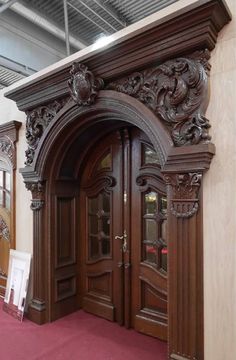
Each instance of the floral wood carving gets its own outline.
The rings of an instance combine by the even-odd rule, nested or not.
[[[29,166],[33,163],[34,155],[44,131],[53,119],[58,112],[62,109],[68,100],[68,97],[60,100],[56,100],[44,106],[41,106],[31,111],[27,112],[26,129],[26,140],[28,144],[28,148],[26,151],[26,158],[25,165]]]
[[[33,199],[31,201],[31,210],[36,211],[40,210],[43,207],[44,203],[44,186],[42,182],[27,182],[25,183],[27,190],[31,191]]]
[[[93,104],[97,95],[99,90],[103,88],[104,84],[102,78],[95,78],[92,72],[88,70],[88,69],[84,64],[78,63],[74,63],[70,72],[72,78],[68,82],[69,87],[71,95],[74,101],[79,105],[88,105]]]
[[[11,139],[7,136],[3,136],[5,137],[0,138],[0,151],[1,151],[3,155],[7,156],[11,163],[13,168],[15,167],[15,146]]]
[[[10,242],[10,234],[9,229],[6,223],[0,215],[0,237],[1,237],[5,240],[9,242]]]
[[[185,173],[181,174],[165,174],[164,179],[168,186],[169,184],[172,188],[171,208],[170,209],[173,215],[174,215],[178,218],[188,218],[194,215],[198,210],[199,204],[199,200],[198,195],[201,184],[202,174],[200,173]]]
[[[200,142],[206,142],[210,140],[208,132],[210,125],[208,120],[204,115],[207,100],[208,88],[208,74],[210,67],[208,61],[210,57],[208,50],[195,52],[191,57],[185,58],[179,58],[167,61],[160,65],[140,72],[136,72],[127,77],[109,84],[106,89],[115,90],[129,95],[138,99],[153,111],[169,128],[175,145],[177,146],[197,144]]]

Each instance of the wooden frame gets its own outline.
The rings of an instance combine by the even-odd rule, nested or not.
[[[9,238],[9,245],[11,249],[15,249],[15,183],[16,159],[16,143],[18,140],[18,133],[21,123],[17,121],[11,121],[0,126],[0,159],[2,163],[0,166],[0,170],[8,171],[10,175],[10,212],[4,210],[4,208],[0,209],[1,227],[1,234],[4,232]],[[4,297],[6,285],[7,277],[6,275],[0,275],[0,296]]]
[[[118,124],[130,124],[138,127],[146,134],[161,157],[162,172],[167,185],[168,211],[168,312],[168,358],[174,360],[204,360],[203,331],[203,229],[202,206],[202,177],[208,169],[215,150],[208,133],[209,123],[205,116],[208,97],[209,60],[210,52],[215,45],[218,32],[230,19],[230,14],[223,0],[202,0],[184,8],[180,11],[156,22],[100,52],[80,58],[74,65],[70,62],[38,80],[32,80],[7,94],[8,97],[17,101],[18,107],[27,113],[26,137],[28,144],[26,155],[26,167],[21,170],[27,187],[32,193],[32,202],[31,207],[34,212],[34,262],[33,297],[29,313],[32,320],[38,323],[50,321],[76,309],[79,303],[76,293],[77,280],[76,264],[72,262],[66,271],[55,266],[55,247],[52,239],[57,238],[52,225],[56,225],[54,195],[60,196],[62,185],[59,180],[57,187],[53,183],[53,178],[69,183],[63,195],[74,198],[76,203],[76,187],[78,183],[74,173],[75,159],[73,151],[77,145],[77,153],[83,157],[83,150],[88,138],[95,138]],[[57,295],[57,302],[53,301],[53,294]],[[63,291],[67,292],[67,298],[63,297]]]
[[[30,272],[31,254],[22,252],[15,250],[10,249],[9,271],[5,296],[4,300],[3,309],[8,313],[17,319],[21,321],[23,320],[24,312],[26,301]]]

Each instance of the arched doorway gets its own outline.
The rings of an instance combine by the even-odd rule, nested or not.
[[[166,187],[161,170],[163,156],[160,144],[154,148],[152,141],[137,125],[141,126],[154,137],[153,133],[142,118],[143,114],[120,100],[127,95],[118,95],[111,91],[103,91],[95,106],[96,114],[93,108],[88,110],[87,119],[82,113],[78,129],[78,112],[73,104],[68,104],[67,110],[60,116],[61,128],[70,115],[73,120],[70,130],[58,134],[50,151],[47,151],[44,172],[47,179],[47,205],[42,225],[48,228],[50,248],[48,255],[48,263],[44,267],[48,266],[48,274],[50,274],[48,294],[49,295],[48,318],[54,320],[81,307],[88,311],[162,339],[167,339],[167,243],[166,234],[167,216]],[[134,104],[152,116],[151,112],[133,99]],[[109,113],[107,109],[107,99],[109,95]],[[169,138],[162,127],[163,134]],[[107,197],[110,201],[108,210]]]

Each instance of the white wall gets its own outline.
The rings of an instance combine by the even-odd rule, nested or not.
[[[32,212],[30,208],[30,203],[31,195],[29,191],[27,191],[23,182],[23,178],[18,169],[24,167],[26,145],[25,138],[25,114],[17,109],[16,104],[12,101],[5,98],[3,89],[0,93],[0,124],[14,120],[22,122],[22,125],[19,132],[19,140],[17,144],[17,159],[16,182],[16,247],[18,250],[27,251],[32,253],[33,247],[33,231]]]
[[[211,131],[212,139],[216,146],[216,154],[212,162],[210,170],[205,176],[204,181],[204,249],[205,283],[204,289],[205,293],[205,360],[236,360],[236,354],[236,0],[226,0],[233,15],[233,21],[223,29],[219,35],[217,46],[213,52],[211,61],[212,67],[210,79],[211,87],[210,103],[207,112],[207,116],[210,120],[212,127]]]
[[[65,42],[55,37],[34,24],[25,19],[20,17],[11,10],[5,10],[0,17],[0,56],[13,60],[18,63],[23,64],[37,71],[49,65],[58,61],[66,56],[66,47]]]

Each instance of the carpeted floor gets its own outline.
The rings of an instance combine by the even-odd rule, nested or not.
[[[0,302],[0,359],[9,360],[97,360],[165,360],[167,357],[167,348],[166,343],[157,340],[153,338],[138,333],[132,330],[128,330],[116,324],[80,311],[77,312],[52,323],[39,326],[26,319],[21,323],[2,311],[2,302]]]

